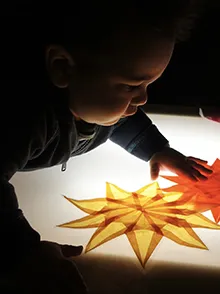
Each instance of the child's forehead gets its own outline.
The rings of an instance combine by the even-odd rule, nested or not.
[[[170,58],[173,50],[174,44],[174,40],[164,39],[156,40],[146,38],[143,41],[126,43],[120,47],[116,50],[109,54],[104,56],[101,62],[103,64],[105,64],[106,68],[110,68],[114,71],[124,73],[130,72],[135,73],[136,76],[149,76],[149,78],[158,74],[158,66],[166,66],[167,62]],[[146,68],[148,68],[148,72],[146,74]]]
[[[88,52],[85,56],[84,62],[89,71],[93,71],[98,75],[106,75],[112,77],[120,76],[125,77],[130,73],[133,78],[131,79],[141,80],[142,78],[145,80],[150,80],[156,76],[159,76],[162,68],[166,67],[171,55],[173,48],[174,40],[151,34],[136,34],[134,39],[132,38],[133,32],[131,34],[127,33],[126,35],[121,34],[107,47],[91,54]]]

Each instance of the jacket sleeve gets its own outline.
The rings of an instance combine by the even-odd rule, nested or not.
[[[110,137],[110,140],[117,144],[133,155],[145,161],[149,161],[153,155],[157,152],[162,150],[165,146],[169,145],[168,140],[161,134],[157,128],[143,111],[140,108],[135,115],[125,119],[123,119],[117,124],[116,124]]]

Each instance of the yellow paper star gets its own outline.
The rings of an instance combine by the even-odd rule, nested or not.
[[[125,233],[135,253],[144,268],[147,261],[162,238],[166,237],[181,245],[203,249],[207,249],[206,245],[204,244],[192,228],[199,228],[220,229],[219,226],[201,214],[196,212],[194,204],[181,199],[182,193],[163,193],[156,182],[142,188],[135,192],[127,192],[112,184],[106,183],[106,198],[93,199],[89,200],[75,200],[65,197],[69,201],[74,205],[89,215],[77,220],[62,224],[60,227],[73,228],[98,228],[91,238],[86,247],[86,252],[91,250],[112,239]]]

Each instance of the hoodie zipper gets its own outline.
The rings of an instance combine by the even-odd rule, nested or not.
[[[84,142],[85,143],[81,145],[80,148],[78,148],[75,155],[77,155],[81,153],[81,151],[87,147],[91,141],[92,140],[87,140]],[[67,170],[67,161],[65,161],[61,166],[61,171],[64,172]]]
[[[67,162],[64,162],[61,167],[61,171],[64,172],[66,171],[67,167]]]
[[[82,150],[86,148],[90,144],[92,139],[97,136],[98,127],[96,125],[96,128],[93,134],[92,135],[88,135],[82,134],[79,133],[79,143],[81,140],[84,141],[81,146],[77,149],[75,155],[76,155],[80,154]],[[63,163],[61,167],[61,171],[64,172],[67,170],[67,161]]]

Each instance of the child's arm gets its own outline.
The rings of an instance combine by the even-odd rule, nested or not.
[[[7,255],[7,264],[10,257],[9,255],[12,251],[15,259],[20,257],[28,251],[28,249],[37,246],[40,242],[40,235],[33,229],[32,229],[23,215],[22,211],[19,209],[14,187],[9,182],[12,176],[24,166],[31,157],[35,150],[43,148],[44,142],[39,140],[36,135],[36,141],[30,133],[31,127],[31,123],[28,119],[29,115],[26,116],[27,121],[25,121],[25,117],[19,119],[19,115],[13,110],[10,112],[12,116],[6,118],[6,125],[3,124],[3,120],[1,117],[1,125],[0,125],[2,137],[1,143],[0,162],[0,230],[2,238],[5,241],[0,243],[1,252],[5,252],[5,258]]]
[[[114,130],[110,138],[112,141],[122,147],[130,153],[141,159],[145,161],[149,161],[153,155],[157,152],[161,151],[164,147],[169,145],[168,140],[161,134],[157,128],[143,111],[140,108],[135,115],[123,120],[123,119],[116,125]]]
[[[4,105],[4,112],[0,117],[1,144],[0,145],[0,233],[1,237],[0,242],[0,293],[7,292],[10,288],[12,293],[17,292],[40,293],[43,286],[46,292],[63,293],[64,289],[68,292],[74,292],[78,289],[80,293],[87,293],[86,289],[81,277],[72,261],[68,259],[68,257],[81,254],[82,248],[78,247],[61,245],[48,242],[47,243],[40,241],[40,236],[28,223],[19,207],[14,188],[9,182],[12,176],[26,165],[28,161],[34,160],[41,154],[54,136],[53,120],[50,116],[36,110],[36,106],[32,109],[30,106],[27,110],[27,105],[16,107],[8,105]],[[40,291],[35,292],[36,288]],[[31,202],[31,194],[29,201]]]
[[[166,138],[162,135],[156,127],[146,115],[140,109],[134,116],[123,120],[118,124],[116,126],[111,136],[111,140],[122,147],[129,152],[139,158],[146,161],[150,161],[151,175],[152,179],[156,179],[159,175],[160,169],[165,168],[179,175],[185,176],[189,179],[194,181],[201,180],[205,180],[207,175],[211,173],[211,170],[204,166],[208,162],[192,157],[187,157],[175,150],[169,147],[169,143]]]

